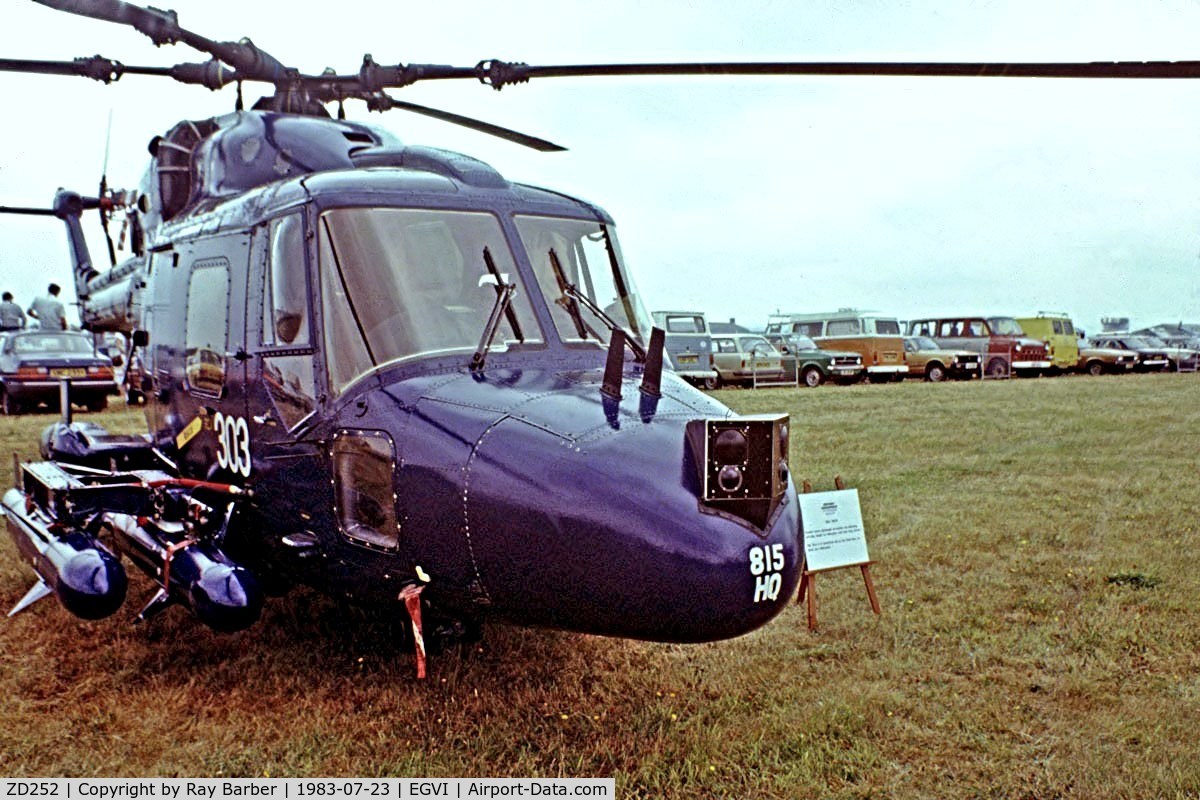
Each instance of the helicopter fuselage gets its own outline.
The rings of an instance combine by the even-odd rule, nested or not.
[[[801,566],[799,508],[787,466],[787,419],[742,418],[668,371],[652,383],[640,358],[627,358],[612,320],[644,346],[651,328],[616,242],[613,222],[601,209],[562,194],[508,182],[488,166],[458,154],[403,146],[348,123],[248,111],[225,119],[192,146],[190,199],[172,219],[145,216],[146,246],[127,285],[138,299],[121,304],[99,290],[83,314],[96,330],[122,325],[101,309],[120,308],[149,337],[141,352],[151,439],[186,478],[237,486],[253,493],[224,531],[221,548],[272,586],[303,582],[369,607],[393,607],[408,587],[419,586],[430,609],[461,620],[488,616],[591,633],[680,642],[728,638],[758,627],[782,610],[798,583]],[[484,335],[490,314],[500,322],[492,338]]]

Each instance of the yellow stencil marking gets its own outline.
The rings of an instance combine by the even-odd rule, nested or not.
[[[176,445],[177,449],[181,449],[203,429],[203,421],[198,415],[176,436]]]

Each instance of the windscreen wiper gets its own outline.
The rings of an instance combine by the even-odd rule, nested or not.
[[[496,288],[496,298],[481,337],[478,347],[472,358],[469,366],[472,371],[481,370],[484,366],[487,353],[491,346],[503,316],[511,312],[511,300],[516,290],[515,284],[504,282],[498,272],[493,272]],[[485,247],[484,254],[485,262],[489,263],[490,272],[495,269],[494,263],[490,263],[492,258]],[[515,329],[519,330],[514,317],[509,317]]]
[[[503,287],[507,285],[497,267],[488,247],[483,248],[483,258],[488,272],[495,280],[495,288],[498,295],[505,291]],[[504,310],[505,316],[510,325],[513,335],[517,341],[524,343],[525,338],[517,317],[516,312],[511,303],[507,303]]]
[[[572,319],[578,335],[581,339],[588,339],[589,329],[583,319],[575,298],[578,293],[572,291],[574,287],[567,280],[560,261],[555,251],[552,247],[549,251],[549,259],[561,294],[556,303],[566,309]],[[602,339],[594,330],[590,334],[598,340]]]
[[[602,338],[584,320],[578,306],[580,302],[593,314],[604,322],[611,332],[620,331],[625,334],[624,339],[633,353],[636,361],[644,363],[646,355],[644,348],[623,327],[619,325],[576,287],[567,280],[555,250],[551,249],[548,255],[562,295],[557,302],[568,310],[572,317],[580,337],[586,339],[589,332],[598,342]]]

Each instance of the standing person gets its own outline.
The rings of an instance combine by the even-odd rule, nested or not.
[[[13,300],[12,292],[4,291],[2,297],[2,302],[0,302],[0,332],[19,330],[24,327],[26,320],[25,314]]]
[[[64,307],[61,301],[57,299],[60,292],[60,287],[54,283],[48,285],[48,295],[35,299],[28,310],[29,316],[38,321],[38,328],[45,330],[67,330],[67,323]]]

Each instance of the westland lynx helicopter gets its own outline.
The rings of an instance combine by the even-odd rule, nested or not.
[[[230,115],[181,122],[150,142],[150,166],[137,192],[102,189],[94,198],[60,189],[50,209],[4,209],[57,216],[66,225],[81,319],[88,330],[125,332],[144,371],[146,436],[113,436],[93,424],[62,421],[43,433],[40,462],[20,465],[18,485],[2,498],[9,531],[38,580],[13,613],[52,593],[75,615],[94,620],[114,614],[127,599],[126,559],[148,575],[156,590],[136,616],[141,621],[177,603],[217,631],[241,630],[257,621],[266,595],[304,583],[368,607],[389,609],[410,619],[420,675],[426,629],[472,632],[485,617],[596,634],[694,643],[737,636],[765,624],[785,607],[801,573],[801,527],[790,467],[787,415],[741,416],[677,378],[664,358],[662,332],[651,327],[606,211],[567,195],[509,181],[489,165],[461,154],[402,143],[380,128],[329,116],[325,106],[363,99],[372,110],[403,108],[541,150],[562,149],[542,139],[396,99],[386,91],[430,79],[473,79],[497,89],[534,78],[609,75],[764,74],[1004,75],[1076,77],[1174,77],[1197,74],[1195,64],[938,64],[754,63],[534,66],[491,60],[467,68],[416,64],[383,66],[366,57],[357,73],[308,75],[282,64],[248,41],[216,43],[178,25],[176,14],[113,0],[38,0],[52,8],[131,26],[159,44],[184,43],[212,57],[205,63],[136,68],[98,56],[67,62],[0,60],[0,70],[89,77],[107,83],[129,74],[167,77],[215,90],[237,83],[238,105]],[[125,218],[132,255],[97,271],[84,241],[83,211]],[[244,110],[240,88],[251,81],[271,84],[275,91]]]

